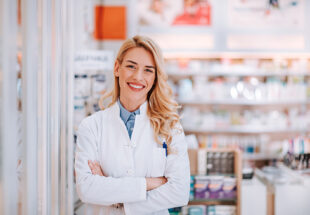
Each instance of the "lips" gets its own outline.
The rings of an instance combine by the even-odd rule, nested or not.
[[[135,83],[129,83],[131,82],[127,83],[130,89],[132,89],[134,91],[139,91],[145,88],[145,86],[141,84]]]

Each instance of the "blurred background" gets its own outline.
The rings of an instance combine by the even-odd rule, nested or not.
[[[83,214],[83,204],[76,195],[74,173],[74,156],[77,128],[82,119],[99,110],[98,102],[101,95],[110,90],[113,84],[113,69],[116,52],[126,38],[139,34],[149,36],[159,44],[163,51],[165,62],[165,69],[176,100],[181,105],[180,114],[188,145],[191,168],[191,189],[189,206],[171,209],[169,214],[190,215],[241,215],[289,215],[293,214],[304,215],[310,214],[310,16],[310,1],[306,0],[130,0],[0,0],[0,200],[0,214]]]

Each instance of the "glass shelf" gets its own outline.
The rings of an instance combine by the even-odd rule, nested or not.
[[[237,199],[233,198],[235,199],[228,198],[230,199],[194,199],[189,201],[188,205],[202,205],[200,204],[207,205],[235,205],[237,203]]]

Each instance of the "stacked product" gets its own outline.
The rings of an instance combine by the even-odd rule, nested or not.
[[[193,80],[189,79],[183,79],[178,82],[179,87],[175,87],[177,96],[181,102],[206,101],[216,100],[217,101],[258,101],[262,102],[279,101],[306,101],[310,85],[306,83],[305,79],[300,77],[288,78],[288,81],[281,78],[275,77],[262,78],[252,77],[241,78],[231,77],[224,78],[220,77],[209,79],[205,77],[197,77],[195,76]]]
[[[237,188],[236,183],[236,178],[220,176],[196,176],[195,179],[195,198],[196,200],[201,199],[212,199],[216,200],[217,199],[222,199],[220,200],[226,199],[235,200],[236,196],[236,192]]]
[[[302,170],[310,170],[310,137],[300,136],[285,142],[284,146],[286,149],[286,153],[284,157],[284,164],[293,169]]]
[[[235,206],[221,205],[212,205],[208,206],[202,205],[196,205],[194,206],[189,206],[183,207],[181,213],[179,213],[177,214],[184,215],[235,215],[236,213],[236,208]]]
[[[284,158],[284,163],[288,166],[293,169],[304,170],[310,170],[310,153],[296,154],[295,155],[293,154],[288,153]]]
[[[288,129],[305,130],[305,128],[310,127],[310,110],[304,109],[290,108],[286,111],[276,110],[262,111],[264,110],[249,110],[235,111],[221,110],[219,109],[211,111],[209,110],[202,110],[198,108],[194,107],[187,107],[189,106],[183,108],[182,115],[183,116],[182,121],[185,130],[195,130],[198,128],[210,130],[211,129],[223,129],[231,131],[253,132],[266,131],[277,131],[283,129]]]
[[[193,200],[195,195],[195,188],[194,190],[195,184],[195,177],[193,176],[191,176],[190,183],[190,193],[189,200]]]
[[[75,85],[74,90],[74,127],[76,130],[82,119],[83,119],[87,116],[99,110],[98,102],[101,95],[103,95],[106,91],[107,85],[106,76],[103,74],[95,74],[91,75],[85,74],[75,74],[74,85]]]
[[[261,74],[265,74],[267,73],[276,75],[285,73],[293,75],[304,74],[309,73],[310,63],[307,59],[264,59],[266,58],[258,59],[248,59],[236,58],[232,59],[228,58],[215,58],[217,57],[203,60],[185,59],[168,60],[166,63],[166,69],[170,75],[171,74],[180,73],[185,75],[189,73],[200,75],[210,75],[215,73],[230,74],[247,74],[252,75]]]
[[[271,140],[268,135],[239,135],[241,136],[235,135],[219,135],[214,134],[214,135],[198,135],[199,148],[216,148],[220,149],[231,148],[239,148],[243,153],[244,158],[248,157],[252,155],[261,155],[266,158],[281,158],[286,153],[288,148],[289,140]]]
[[[231,152],[207,152],[204,150],[198,150],[198,172],[199,176],[195,176],[195,191],[194,195],[195,199],[236,199],[236,188],[237,190],[236,182],[236,178],[234,178],[234,154]]]
[[[234,173],[234,154],[231,152],[208,152],[204,150],[199,150],[198,153],[198,174],[201,175],[233,175]]]

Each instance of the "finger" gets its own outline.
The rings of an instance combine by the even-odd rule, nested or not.
[[[95,170],[95,167],[92,161],[89,162],[89,166],[90,168],[92,173],[94,174]]]
[[[95,169],[96,167],[96,171],[99,175],[103,176],[103,174],[102,170],[100,166],[96,165]]]
[[[101,169],[101,167],[99,163],[100,162],[95,161],[93,164],[93,166],[97,169]]]
[[[97,165],[93,163],[92,164],[92,170],[97,174],[101,173],[100,172],[100,167]]]
[[[91,161],[88,161],[88,164],[91,169],[93,168],[93,165]]]
[[[89,160],[88,163],[90,168],[93,175],[98,175],[103,176],[103,171],[102,173],[101,167],[98,161],[93,161]]]
[[[96,167],[95,161],[91,161],[92,167],[96,168],[94,167]]]
[[[101,171],[101,168],[97,166],[96,169],[97,173],[99,173],[100,175]]]
[[[95,167],[100,173],[101,171],[101,167],[97,165]]]

